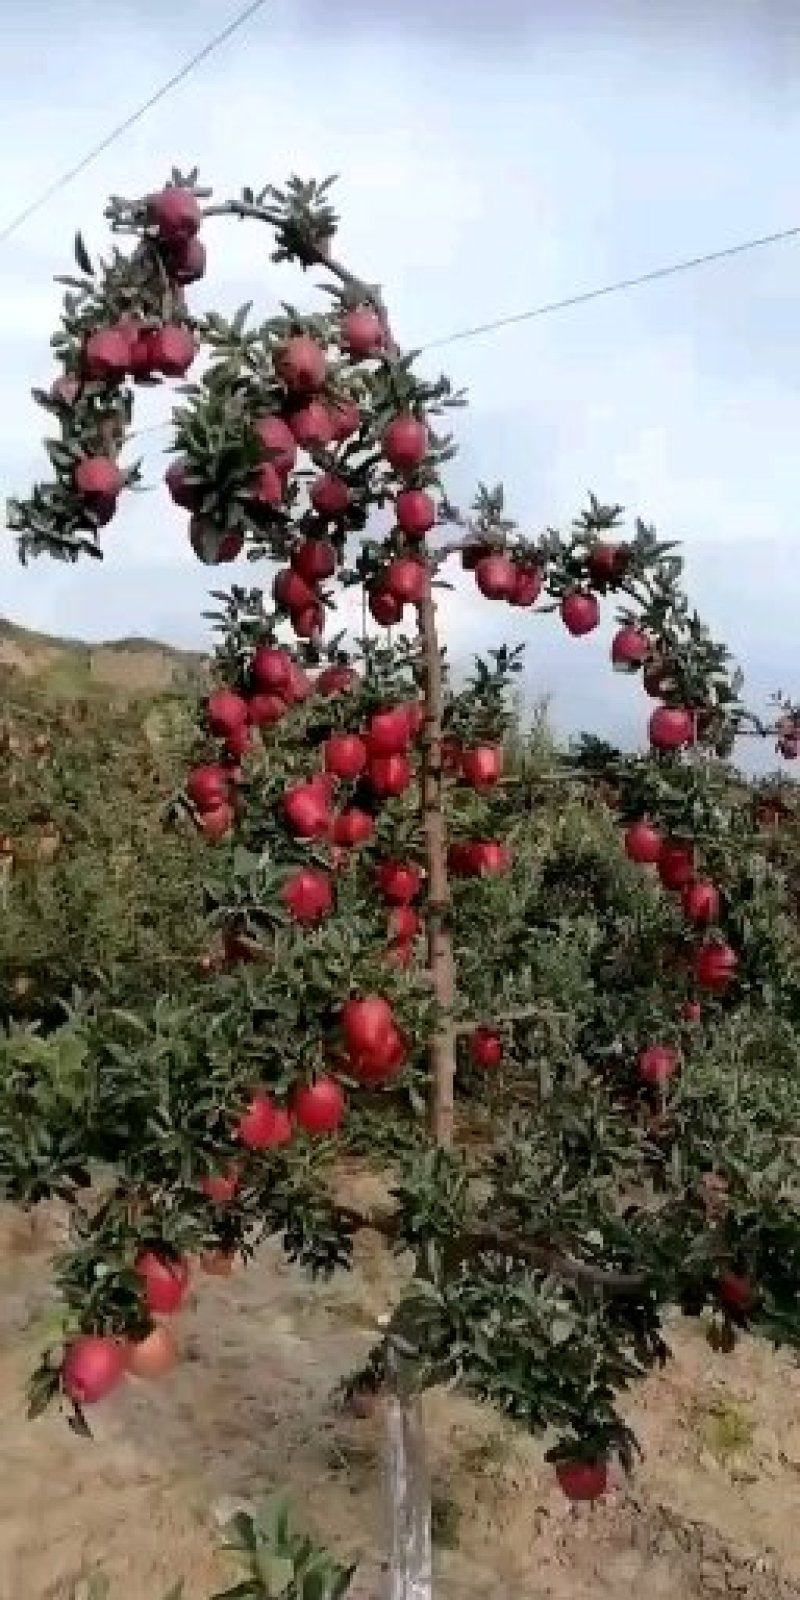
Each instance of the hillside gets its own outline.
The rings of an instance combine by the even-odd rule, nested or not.
[[[199,653],[183,651],[147,638],[131,638],[92,643],[31,631],[0,617],[0,676],[23,679],[30,689],[69,698],[99,697],[128,700],[192,688],[203,676],[205,658]]]

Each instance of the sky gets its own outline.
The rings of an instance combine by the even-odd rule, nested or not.
[[[61,299],[52,275],[69,270],[76,226],[95,252],[106,243],[102,212],[109,192],[138,195],[160,185],[173,165],[195,166],[219,196],[290,176],[339,174],[340,254],[368,279],[382,282],[401,342],[416,346],[610,281],[798,223],[800,12],[792,0],[685,0],[553,0],[409,0],[390,8],[359,0],[275,0],[0,247],[0,487],[23,496],[46,469],[40,412],[28,392],[52,376],[49,340]],[[532,533],[571,521],[591,489],[683,543],[691,598],[744,667],[753,704],[775,689],[800,689],[794,628],[800,594],[795,463],[800,422],[798,240],[427,353],[420,366],[469,389],[470,410],[454,414],[460,453],[447,478],[451,499],[468,504],[477,483],[504,481],[510,513]],[[136,1],[39,0],[33,14],[8,4],[0,78],[0,136],[6,152],[0,228],[150,94],[235,13],[235,0]],[[0,613],[30,627],[98,640],[138,634],[202,646],[210,575],[188,552],[184,520],[160,489],[167,429],[140,439],[148,492],[135,497],[106,535],[104,563],[19,565],[10,535],[0,546]],[[444,602],[445,633],[453,661],[506,640],[527,642],[526,693],[549,696],[556,727],[641,742],[647,712],[640,687],[610,674],[607,631],[569,642],[553,617],[515,617],[459,586]],[[228,312],[249,298],[267,315],[282,297],[306,303],[292,270],[274,268],[258,232],[218,221],[208,226],[209,275],[191,303]],[[136,424],[150,429],[169,415],[164,392],[140,394]],[[226,579],[253,582],[253,566],[224,568]]]

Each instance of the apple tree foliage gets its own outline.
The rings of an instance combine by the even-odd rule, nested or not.
[[[3,1191],[24,1204],[53,1189],[71,1198],[74,1240],[56,1268],[65,1310],[64,1346],[47,1353],[31,1384],[33,1410],[60,1391],[77,1410],[105,1396],[185,1298],[197,1258],[219,1265],[273,1235],[312,1276],[348,1267],[358,1231],[373,1227],[410,1263],[407,1287],[358,1384],[457,1384],[538,1432],[548,1430],[561,1485],[576,1499],[601,1494],[611,1455],[630,1465],[635,1444],[619,1404],[623,1391],[668,1355],[663,1322],[671,1307],[705,1315],[720,1347],[746,1325],[779,1343],[798,1343],[798,941],[788,865],[775,853],[765,807],[793,812],[790,788],[752,800],[727,763],[738,737],[776,734],[783,758],[800,751],[800,719],[785,701],[773,730],[745,710],[740,675],[685,598],[680,554],[640,521],[625,538],[621,509],[594,498],[566,532],[525,533],[508,514],[502,489],[481,487],[466,512],[447,499],[444,470],[455,452],[445,419],[464,399],[397,348],[380,292],[337,261],[330,184],[298,181],[216,204],[192,175],[177,173],[160,193],[108,204],[114,251],[94,264],[80,235],[54,351],[61,373],[36,400],[53,415],[52,478],[8,506],[21,557],[102,558],[107,526],[141,482],[141,466],[124,464],[137,386],[178,382],[168,493],[187,513],[191,550],[212,567],[246,556],[269,566],[268,586],[214,591],[214,684],[198,705],[197,740],[171,821],[207,840],[208,983],[141,1009],[99,1008],[78,1038],[87,1065],[81,1111],[63,1098],[36,1109],[36,1070],[10,1039],[0,1131]],[[612,667],[641,676],[649,704],[649,755],[632,758],[590,739],[547,768],[513,747],[520,650],[497,647],[462,682],[452,673],[438,632],[457,564],[488,603],[557,616],[576,641],[598,628],[603,603],[617,606]],[[271,229],[274,259],[325,272],[327,303],[312,312],[287,304],[263,322],[246,306],[232,318],[189,309],[185,290],[205,274],[205,235],[218,217]],[[365,1215],[348,1202],[335,1162],[352,1122],[392,1173],[385,1209]],[[458,1133],[476,1114],[483,1134],[459,1145]],[[111,1174],[85,1197],[89,1174]]]

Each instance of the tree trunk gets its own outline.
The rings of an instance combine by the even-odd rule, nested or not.
[[[455,983],[451,920],[451,897],[447,869],[447,840],[443,804],[441,749],[443,694],[441,665],[434,598],[429,594],[419,608],[419,626],[424,668],[425,720],[422,773],[422,801],[428,877],[428,959],[438,1016],[430,1047],[430,1130],[436,1145],[449,1148],[453,1140],[453,1111],[456,1046],[453,1018]]]

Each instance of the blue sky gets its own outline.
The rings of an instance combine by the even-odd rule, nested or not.
[[[220,194],[290,175],[340,172],[341,251],[363,275],[383,282],[401,339],[415,344],[615,278],[800,221],[798,192],[800,23],[790,5],[562,3],[545,16],[524,0],[421,0],[385,11],[366,0],[277,0],[0,249],[0,477],[3,494],[23,492],[44,466],[39,414],[27,394],[52,371],[48,342],[60,298],[51,275],[68,269],[75,226],[95,249],[105,241],[101,212],[108,192],[138,193],[154,187],[175,163],[194,164]],[[591,487],[685,543],[689,582],[698,606],[743,661],[754,700],[775,687],[791,688],[798,600],[796,446],[800,425],[797,348],[799,245],[789,244],[452,347],[427,358],[470,390],[471,409],[456,418],[462,453],[450,477],[453,498],[468,499],[477,480],[504,481],[512,513],[533,530],[570,519]],[[78,0],[68,9],[40,0],[34,17],[10,14],[4,25],[0,127],[6,162],[0,226],[157,86],[227,18],[217,0],[176,0],[167,7]],[[0,554],[2,613],[30,626],[97,639],[142,632],[185,644],[200,644],[208,575],[187,553],[182,518],[157,489],[137,500],[108,534],[104,566],[18,565],[10,538]],[[570,644],[552,619],[518,621],[460,591],[445,602],[452,654],[505,637],[529,637],[529,692],[552,693],[556,723],[635,739],[644,723],[641,694],[606,668],[607,635]],[[257,232],[216,222],[208,231],[210,273],[193,303],[231,308],[251,297],[267,312],[279,297],[300,297],[294,275],[271,267]],[[158,485],[165,435],[142,439],[148,482]],[[164,417],[162,395],[140,401],[141,427]]]

